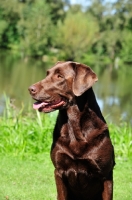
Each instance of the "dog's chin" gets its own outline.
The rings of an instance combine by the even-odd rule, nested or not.
[[[63,100],[57,100],[59,101],[54,102],[56,101],[50,102],[48,102],[38,101],[33,104],[33,107],[34,109],[40,111],[38,112],[42,112],[47,113],[52,112],[56,110],[60,110],[66,108],[67,106],[67,101]]]

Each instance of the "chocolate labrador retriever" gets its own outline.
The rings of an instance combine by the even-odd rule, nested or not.
[[[102,115],[93,91],[92,86],[98,79],[95,73],[90,68],[83,64],[69,61],[65,62],[59,62],[47,72],[46,78],[36,83],[29,87],[29,91],[32,97],[37,102],[33,104],[33,108],[45,113],[59,109],[59,112],[53,134],[53,143],[51,149],[51,158],[55,168],[55,177],[57,189],[57,200],[112,200],[113,188],[113,178],[114,156],[114,150],[110,139],[107,125]]]

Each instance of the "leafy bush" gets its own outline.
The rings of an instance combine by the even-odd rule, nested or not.
[[[80,12],[75,13],[69,12],[68,12],[64,21],[64,22],[59,21],[57,27],[57,36],[55,42],[57,47],[62,50],[62,55],[63,59],[74,60],[79,60],[83,54],[82,52],[87,52],[87,49],[90,49],[92,43],[96,41],[98,37],[97,34],[99,28],[96,19],[90,15],[85,15],[84,13]]]

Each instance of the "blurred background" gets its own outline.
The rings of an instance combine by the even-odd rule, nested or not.
[[[28,93],[28,87],[32,84],[44,78],[47,68],[51,67],[59,60],[71,60],[86,64],[94,70],[98,76],[99,80],[94,86],[94,90],[99,104],[104,116],[108,122],[117,123],[124,121],[132,123],[132,37],[132,0],[92,0],[88,1],[66,0],[0,0],[0,115],[3,114],[5,106],[5,96],[9,98],[12,106],[19,109],[24,105],[25,112],[31,106],[32,102],[30,95]]]

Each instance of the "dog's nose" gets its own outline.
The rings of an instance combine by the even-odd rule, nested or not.
[[[37,89],[35,85],[33,85],[28,88],[28,89],[31,95],[32,94],[33,95],[37,93]]]

